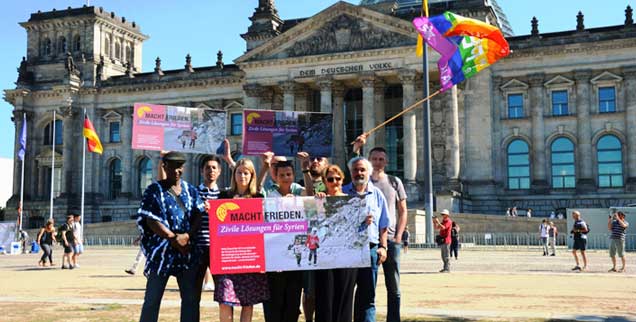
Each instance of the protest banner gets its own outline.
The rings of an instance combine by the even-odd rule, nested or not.
[[[132,148],[147,150],[165,150],[189,153],[211,154],[220,153],[226,132],[226,112],[202,108],[195,108],[149,104],[143,103],[134,103]]]
[[[210,270],[212,274],[228,274],[273,271],[307,270],[352,267],[370,267],[370,259],[364,199],[354,196],[318,198],[311,197],[258,198],[244,199],[210,200],[209,216],[211,245],[210,256]]]
[[[332,156],[332,114],[326,113],[260,110],[253,110],[245,109],[244,112],[243,155],[259,155],[270,150],[277,155],[286,156],[295,156],[298,151],[305,151],[311,155],[328,157]]]

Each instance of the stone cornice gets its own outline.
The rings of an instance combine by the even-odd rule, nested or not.
[[[276,51],[285,44],[292,42],[297,42],[301,35],[309,33],[317,29],[332,19],[343,14],[348,14],[364,20],[386,26],[396,32],[399,32],[405,35],[412,36],[415,40],[416,34],[413,33],[413,27],[409,22],[402,19],[374,11],[362,6],[356,6],[342,1],[335,4],[312,17],[300,23],[269,41],[253,49],[234,61],[238,64],[244,63],[251,59],[269,52]]]
[[[530,48],[517,49],[512,52],[509,57],[513,59],[515,58],[542,57],[557,55],[574,55],[579,54],[594,55],[600,52],[610,50],[631,48],[632,49],[636,48],[636,38],[629,39],[615,40],[592,42],[588,42],[583,45],[579,43],[564,45],[542,46],[538,46]]]
[[[118,93],[137,92],[159,90],[179,89],[188,88],[197,88],[215,86],[220,86],[235,85],[240,86],[243,80],[237,77],[226,77],[222,78],[189,80],[183,80],[167,82],[154,82],[135,84],[124,84],[98,88],[98,92],[101,94]]]
[[[309,56],[288,58],[276,59],[238,63],[238,64],[242,70],[275,66],[275,67],[279,68],[286,65],[306,64],[319,63],[323,64],[333,61],[365,59],[376,57],[384,60],[388,60],[387,56],[412,54],[415,50],[415,46],[404,46],[402,47],[396,47],[381,49],[351,52],[325,54]]]

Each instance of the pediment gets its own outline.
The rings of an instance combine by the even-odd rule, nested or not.
[[[557,76],[553,78],[545,83],[544,84],[545,87],[557,87],[561,86],[568,87],[573,85],[574,81],[560,75],[557,75]]]
[[[233,101],[223,107],[223,110],[238,109],[243,109],[244,105],[236,101]]]
[[[528,89],[529,85],[523,82],[516,79],[512,79],[500,87],[501,90],[506,91],[513,91],[517,90],[520,91],[524,91]]]
[[[53,151],[51,147],[49,146],[47,147],[43,147],[42,146],[41,151],[37,156],[36,154],[35,158],[40,166],[46,166],[50,167],[51,165],[52,154],[54,154],[56,166],[58,167],[62,165],[63,159],[63,155],[56,151]]]
[[[339,2],[295,26],[274,38],[248,52],[234,61],[238,63],[263,60],[279,59],[337,53],[369,50],[408,46],[415,46],[417,39],[417,34],[410,22],[405,20],[384,14],[361,6],[357,6],[344,2]]]
[[[212,109],[211,107],[203,103],[198,103],[195,107],[195,108],[202,109]]]
[[[590,81],[592,84],[603,83],[614,83],[622,81],[622,77],[607,71],[606,71],[591,79]]]
[[[121,121],[122,117],[122,115],[121,114],[114,111],[108,111],[102,118],[106,121]]]

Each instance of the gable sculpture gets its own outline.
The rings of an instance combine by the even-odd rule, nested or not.
[[[316,34],[296,43],[286,51],[287,57],[295,57],[330,53],[376,49],[394,47],[408,46],[416,44],[416,38],[381,29],[361,19],[358,19],[348,15],[344,14],[326,24],[318,30]]]

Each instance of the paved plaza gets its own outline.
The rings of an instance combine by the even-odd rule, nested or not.
[[[402,258],[402,321],[477,320],[533,320],[636,321],[636,254],[628,253],[628,268],[626,273],[608,273],[609,259],[604,251],[589,252],[590,266],[588,272],[576,273],[569,270],[574,266],[571,254],[564,249],[555,257],[543,257],[540,250],[524,248],[515,249],[468,249],[461,251],[459,260],[452,260],[452,274],[436,273],[441,267],[437,249],[412,249]],[[138,321],[146,280],[142,275],[130,276],[123,272],[132,262],[136,254],[136,248],[106,248],[92,247],[81,257],[81,269],[40,268],[36,266],[39,257],[34,254],[14,256],[0,256],[0,299],[1,321]],[[177,321],[179,312],[179,297],[176,281],[171,278],[162,304],[160,320],[165,321]],[[212,299],[212,292],[205,292],[202,302],[202,321],[218,321],[218,306]],[[386,301],[382,274],[378,286],[378,321],[383,321],[386,310]],[[261,305],[255,309],[255,321],[263,321]],[[54,253],[57,264],[61,263],[61,250],[58,246]]]

